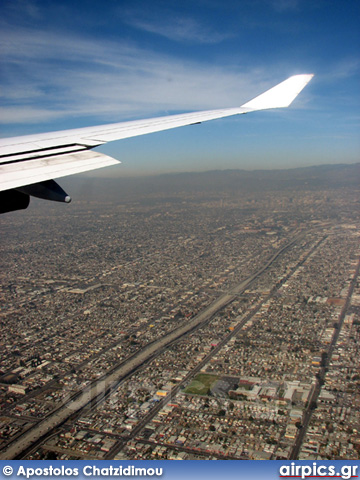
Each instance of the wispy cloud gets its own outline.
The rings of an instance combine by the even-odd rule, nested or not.
[[[333,81],[335,78],[340,80],[359,75],[360,69],[360,57],[355,58],[351,58],[347,57],[338,62],[337,61],[334,65],[330,65],[328,71],[324,74],[329,80]]]
[[[24,107],[18,106],[10,106],[8,107],[0,107],[0,123],[6,124],[19,123],[30,123],[34,122],[37,123],[53,121],[59,118],[59,111],[52,111],[49,109],[42,109],[35,106]]]
[[[41,18],[41,10],[36,0],[3,0],[3,3],[2,7],[6,13],[7,18],[19,19],[19,15],[21,15],[21,19],[26,22],[28,20],[36,20]]]
[[[2,60],[3,64],[1,101],[3,106],[3,113],[0,117],[3,123],[26,123],[85,116],[108,121],[113,121],[169,111],[201,109],[238,105],[270,86],[273,81],[280,80],[274,69],[265,73],[262,69],[240,69],[233,67],[215,67],[211,64],[201,64],[180,58],[157,53],[123,42],[98,41],[80,36],[68,36],[47,31],[2,28],[0,36],[3,45]]]
[[[182,16],[175,16],[167,15],[160,20],[152,18],[146,17],[142,14],[132,12],[125,15],[124,19],[127,24],[138,29],[155,34],[159,35],[173,41],[180,42],[207,44],[212,44],[219,43],[232,36],[230,34],[216,31],[201,24],[193,18]]]
[[[301,0],[269,0],[270,5],[277,11],[281,13],[282,12],[294,10],[298,9],[299,6],[301,2]]]

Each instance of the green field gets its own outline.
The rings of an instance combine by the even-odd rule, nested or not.
[[[208,395],[210,391],[211,386],[220,378],[216,375],[204,374],[198,374],[188,386],[183,392],[187,394],[204,395]]]

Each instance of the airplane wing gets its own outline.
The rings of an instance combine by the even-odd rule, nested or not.
[[[196,112],[183,114],[90,127],[33,135],[0,139],[0,213],[26,208],[30,200],[29,195],[51,200],[69,202],[70,198],[53,179],[120,163],[120,161],[91,149],[108,142],[188,125],[196,124],[215,119],[261,110],[288,107],[312,78],[312,74],[294,75],[240,107]]]

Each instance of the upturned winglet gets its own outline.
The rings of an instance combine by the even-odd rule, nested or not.
[[[243,108],[247,108],[251,110],[260,110],[276,108],[288,107],[314,76],[313,74],[303,74],[297,75],[291,77],[277,85],[243,105],[242,106]]]

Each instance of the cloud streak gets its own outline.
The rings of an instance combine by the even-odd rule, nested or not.
[[[135,28],[164,37],[172,41],[189,43],[210,44],[214,44],[219,43],[226,39],[231,37],[233,35],[226,33],[220,33],[202,25],[194,19],[189,17],[174,17],[170,16],[166,18],[162,18],[160,22],[153,19],[141,17],[139,14],[128,14],[125,18],[125,22],[129,25]]]
[[[3,62],[1,102],[3,106],[1,118],[3,123],[24,123],[39,122],[70,117],[94,117],[109,121],[113,121],[164,112],[202,109],[238,105],[270,86],[273,80],[280,80],[276,73],[267,71],[267,77],[261,69],[242,69],[241,73],[236,67],[215,67],[211,64],[202,64],[151,51],[123,42],[99,41],[81,36],[67,36],[52,32],[27,29],[1,29],[3,48],[2,56]]]
[[[270,5],[278,12],[280,13],[288,11],[292,11],[297,10],[300,4],[300,0],[269,0]]]

